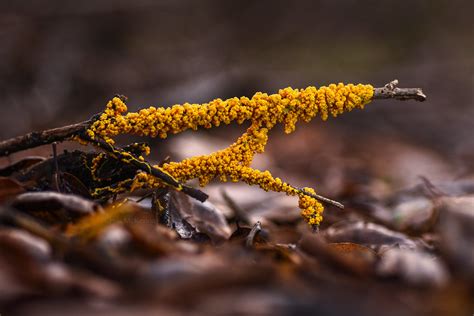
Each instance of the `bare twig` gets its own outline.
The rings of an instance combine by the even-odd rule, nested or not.
[[[92,120],[82,122],[62,127],[45,130],[38,132],[37,131],[3,141],[0,142],[0,157],[7,156],[13,153],[51,143],[63,141],[84,131],[89,127],[92,122]]]
[[[344,209],[344,205],[339,202],[336,201],[320,195],[309,192],[303,189],[296,188],[297,190],[303,194],[311,197],[315,199],[337,207],[341,209]]]
[[[254,225],[246,239],[246,246],[250,248],[251,247],[252,247],[256,236],[262,229],[261,224],[258,220],[255,225]]]
[[[373,100],[382,99],[412,100],[421,101],[425,101],[427,97],[423,92],[421,88],[397,88],[398,82],[397,78],[381,88],[374,88],[374,93]]]
[[[55,142],[52,143],[53,155],[54,166],[53,177],[54,181],[53,181],[56,187],[57,192],[61,192],[61,183],[59,167],[57,153],[57,143]]]

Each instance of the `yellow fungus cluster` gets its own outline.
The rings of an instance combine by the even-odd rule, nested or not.
[[[250,167],[255,154],[263,152],[268,139],[268,131],[279,123],[283,124],[286,133],[294,132],[296,123],[301,120],[307,122],[318,115],[325,121],[330,115],[335,116],[356,108],[362,108],[371,101],[374,91],[372,85],[345,85],[340,83],[318,88],[312,86],[302,89],[287,88],[279,90],[279,93],[270,95],[258,92],[251,98],[243,97],[224,100],[216,99],[208,103],[175,105],[168,108],[152,107],[135,112],[128,112],[125,103],[118,97],[113,98],[107,105],[106,109],[87,131],[88,136],[92,138],[99,137],[112,144],[114,135],[125,134],[166,138],[170,134],[174,134],[190,129],[195,129],[199,127],[210,128],[235,121],[240,124],[246,121],[251,121],[250,127],[229,147],[206,156],[197,156],[178,162],[170,162],[158,167],[181,183],[197,177],[202,187],[218,176],[223,181],[242,181],[252,185],[259,185],[262,189],[285,193],[299,197],[299,204],[303,218],[311,225],[318,225],[322,219],[323,206],[310,194],[315,194],[314,190],[307,188],[300,190],[295,188],[278,178],[274,178],[269,171],[260,171]],[[157,187],[164,185],[148,173],[140,172],[133,181],[132,188]]]

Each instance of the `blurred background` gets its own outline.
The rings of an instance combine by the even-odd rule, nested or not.
[[[177,218],[168,229],[150,218],[150,198],[141,201],[139,217],[110,225],[83,249],[90,250],[63,261],[62,243],[59,254],[49,251],[43,235],[25,238],[23,230],[0,223],[0,315],[14,314],[77,315],[98,315],[102,313],[188,315],[220,313],[272,315],[469,315],[473,313],[474,173],[474,42],[473,1],[448,0],[322,1],[113,0],[77,1],[57,0],[0,0],[0,140],[39,130],[81,122],[98,113],[115,94],[127,95],[130,112],[148,106],[169,106],[186,102],[199,103],[222,97],[251,96],[258,91],[273,93],[284,87],[302,88],[340,82],[369,83],[378,88],[396,78],[402,87],[421,87],[428,97],[427,102],[382,100],[369,104],[364,111],[358,110],[324,122],[317,118],[308,124],[299,123],[294,134],[285,135],[280,125],[271,131],[266,153],[255,158],[254,167],[267,170],[298,187],[312,186],[321,194],[338,200],[346,205],[344,212],[328,206],[319,234],[312,234],[300,217],[296,199],[242,184],[214,183],[202,189],[211,196],[204,212],[200,203],[168,202],[167,210],[175,208]],[[120,145],[137,140],[152,143],[151,161],[159,161],[169,155],[174,160],[214,151],[232,143],[246,129],[246,123],[193,132],[187,131],[164,140],[120,137]],[[27,156],[51,157],[51,146],[44,146],[0,158],[0,169]],[[24,188],[12,179],[1,177],[0,194],[17,196]],[[49,177],[51,185],[58,182],[50,159],[48,169],[41,163],[31,177]],[[183,237],[181,226],[185,217],[204,226]],[[208,238],[217,231],[226,242],[215,248]],[[58,149],[86,149],[73,142],[63,142]],[[68,198],[55,210],[62,213],[71,203]],[[50,233],[64,236],[55,221]],[[5,216],[8,204],[0,204],[0,215]],[[262,232],[254,233],[256,221],[261,222]],[[210,219],[198,216],[202,214],[220,214]],[[48,199],[50,192],[36,192]],[[33,210],[46,212],[41,204]],[[446,205],[438,203],[446,195]]]
[[[261,168],[276,168],[306,185],[316,184],[337,196],[343,182],[352,179],[360,184],[373,174],[399,187],[415,182],[419,174],[445,180],[470,175],[474,155],[473,122],[474,49],[472,11],[474,6],[472,1],[343,1],[161,1],[142,0],[132,1],[99,0],[95,1],[2,1],[0,5],[0,138],[5,139],[34,130],[56,127],[83,120],[100,111],[115,93],[129,96],[129,111],[150,105],[165,106],[186,102],[205,102],[218,97],[251,96],[257,91],[273,93],[286,86],[299,87],[326,85],[335,82],[369,83],[379,87],[394,79],[399,79],[401,87],[422,87],[428,98],[427,102],[378,101],[368,106],[365,111],[356,111],[323,124],[317,119],[309,124],[299,124],[296,134],[285,136],[280,129],[272,132],[267,156],[255,163]],[[183,133],[164,142],[155,140],[155,159],[162,158],[171,152],[173,159],[214,150],[232,142],[245,127],[230,126],[209,131]]]

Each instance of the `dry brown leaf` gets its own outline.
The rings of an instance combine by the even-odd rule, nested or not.
[[[376,270],[379,276],[388,277],[396,277],[411,285],[422,286],[442,286],[447,283],[449,276],[446,268],[440,259],[421,251],[395,248],[391,248],[382,253],[380,262],[378,262]]]
[[[25,192],[25,190],[23,186],[17,181],[13,179],[5,177],[0,177],[0,202],[3,202]]]
[[[328,245],[329,249],[331,249],[339,253],[340,255],[345,256],[350,260],[360,265],[366,264],[366,265],[370,266],[374,264],[377,258],[376,253],[371,249],[367,247],[358,244],[347,242],[343,242],[339,243],[329,243]]]
[[[102,207],[96,203],[79,196],[70,194],[64,194],[56,192],[29,192],[17,196],[12,202],[12,207],[36,217],[38,217],[51,224],[61,224],[73,222],[83,216],[102,211]]]
[[[317,236],[308,234],[302,238],[299,244],[300,248],[305,252],[316,258],[317,260],[325,263],[330,267],[337,270],[350,273],[359,276],[367,276],[372,274],[375,255],[368,249],[362,251],[362,245],[361,247],[349,245],[348,244],[336,246],[333,244],[329,244],[324,241],[321,236]],[[355,257],[359,258],[354,260]]]
[[[183,239],[196,238],[198,233],[202,233],[206,235],[215,242],[226,240],[231,236],[231,230],[222,212],[211,203],[207,202],[202,203],[194,199],[190,198],[182,192],[171,191],[163,198],[164,209],[163,213],[165,214],[167,226],[174,229]]]
[[[31,157],[26,157],[20,160],[5,167],[0,169],[0,176],[10,176],[14,173],[22,171],[36,164],[45,160],[45,158],[44,157],[34,156],[29,156]]]
[[[438,228],[441,238],[442,249],[450,261],[456,267],[455,272],[467,275],[474,280],[474,195],[460,197],[448,197],[440,199],[438,209],[440,213],[440,218]]]
[[[383,247],[396,245],[402,248],[414,249],[420,246],[418,242],[416,242],[403,233],[393,231],[383,226],[377,224],[360,221],[354,222],[341,222],[333,225],[323,232],[325,239],[330,242],[350,242],[363,245],[371,248],[377,250]]]

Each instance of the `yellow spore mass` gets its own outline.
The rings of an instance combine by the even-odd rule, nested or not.
[[[258,92],[251,98],[243,97],[224,100],[216,99],[208,103],[175,105],[171,107],[151,107],[135,112],[127,113],[127,106],[118,96],[108,102],[105,110],[87,131],[89,138],[99,137],[112,144],[114,137],[120,134],[131,134],[145,136],[166,138],[169,134],[176,134],[189,129],[210,128],[235,121],[240,124],[250,120],[250,127],[229,147],[209,155],[192,157],[179,162],[169,162],[159,167],[181,183],[197,177],[202,187],[218,176],[223,181],[242,181],[252,185],[257,185],[267,191],[284,192],[289,195],[298,196],[302,216],[309,225],[319,225],[322,219],[323,207],[319,201],[303,192],[315,194],[313,189],[307,188],[300,190],[272,176],[270,172],[257,170],[250,167],[255,154],[264,152],[269,130],[279,123],[283,124],[285,133],[293,132],[298,121],[308,122],[318,115],[325,121],[331,114],[333,117],[356,108],[363,108],[373,98],[374,88],[370,85],[357,85],[340,83],[318,88],[311,86],[304,89],[284,88],[274,95]],[[144,172],[139,172],[133,181],[132,189],[164,186],[159,180]]]

